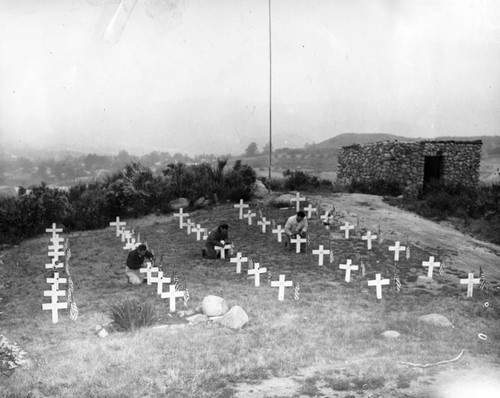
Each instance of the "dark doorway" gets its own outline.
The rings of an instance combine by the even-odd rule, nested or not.
[[[443,167],[443,156],[425,156],[424,173],[424,186],[428,186],[431,182],[435,181],[439,181],[442,177]]]

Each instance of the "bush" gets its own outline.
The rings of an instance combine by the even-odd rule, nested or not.
[[[375,179],[376,180],[362,181],[354,180],[345,187],[349,193],[360,193],[376,195],[383,196],[399,196],[403,194],[403,188],[402,184],[397,181],[393,180]]]
[[[318,177],[310,175],[302,171],[293,171],[287,170],[282,174],[285,178],[284,183],[284,188],[287,190],[297,191],[302,190],[326,190],[330,191],[333,189],[333,185],[330,180],[322,179],[320,180]]]
[[[143,303],[136,299],[128,299],[111,306],[110,311],[110,315],[113,321],[121,331],[134,331],[142,327],[153,325],[158,319],[156,312],[155,307],[153,302],[147,302]]]

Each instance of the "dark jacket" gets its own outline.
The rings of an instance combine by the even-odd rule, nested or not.
[[[141,268],[145,258],[147,258],[151,260],[155,257],[153,255],[150,251],[146,251],[144,256],[140,255],[137,249],[130,251],[128,255],[126,264],[128,268],[133,269],[137,269]]]

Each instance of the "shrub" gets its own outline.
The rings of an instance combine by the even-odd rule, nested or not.
[[[154,325],[158,318],[153,301],[143,303],[136,299],[128,299],[111,306],[110,311],[110,315],[114,323],[118,326],[120,330],[127,331],[134,331],[142,327]]]
[[[362,181],[354,180],[345,187],[349,193],[360,193],[376,195],[383,196],[398,196],[403,194],[403,188],[402,184],[395,180],[374,179],[376,180]]]

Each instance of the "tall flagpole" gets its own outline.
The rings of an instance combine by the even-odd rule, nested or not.
[[[271,0],[268,0],[268,15],[269,19],[268,23],[269,27],[269,192],[271,189],[271,178],[272,156],[272,58],[271,25]]]

